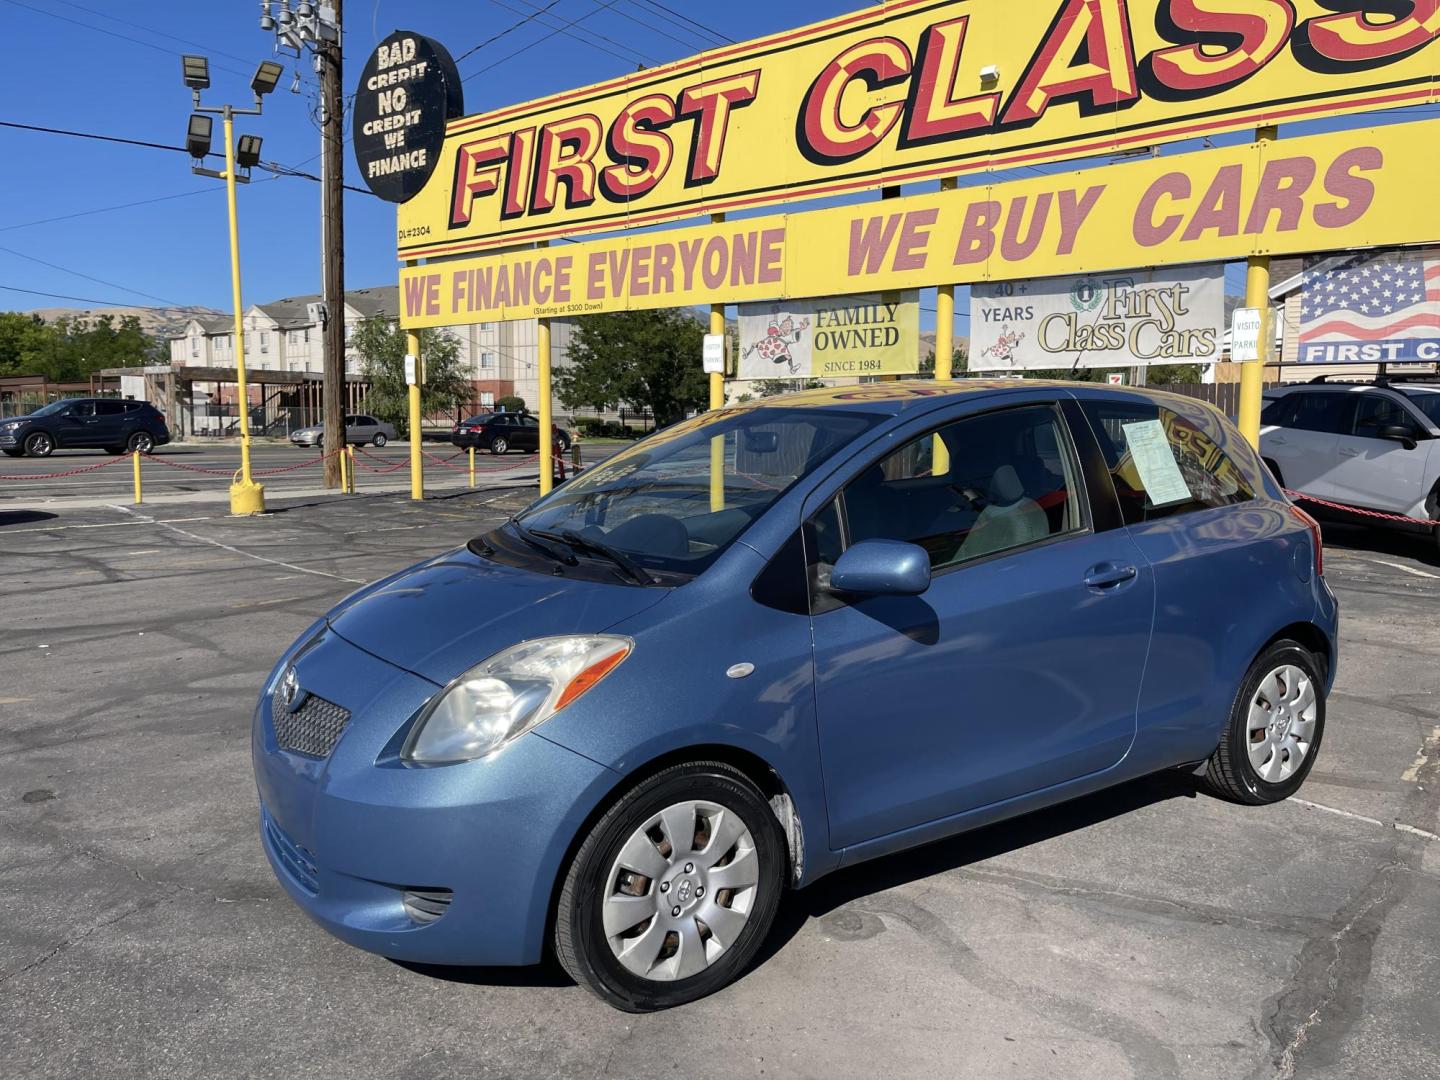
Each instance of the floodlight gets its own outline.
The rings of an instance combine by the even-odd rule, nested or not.
[[[262,139],[258,136],[246,134],[239,136],[236,152],[236,163],[239,168],[248,169],[252,168],[258,164],[260,159]]]
[[[258,98],[274,91],[283,72],[283,66],[278,62],[266,60],[261,62],[252,81],[252,90]]]
[[[189,88],[196,91],[208,89],[210,85],[210,79],[208,67],[208,60],[205,56],[190,55],[182,55],[183,82]]]
[[[210,116],[199,114],[193,114],[190,118],[187,131],[186,148],[191,157],[195,159],[202,159],[209,154],[212,142],[213,121]]]

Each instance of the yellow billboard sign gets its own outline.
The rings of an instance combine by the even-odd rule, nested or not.
[[[1225,131],[1438,100],[1440,1],[1260,0],[894,0],[871,8],[521,105],[450,121],[437,166],[424,189],[399,212],[398,248],[403,261],[588,233],[607,231],[927,179],[1101,154]]]
[[[1411,244],[1440,238],[1440,200],[1432,197],[1440,121],[1426,121],[1247,145],[811,212],[764,217],[407,267],[401,271],[401,323],[415,327],[701,304],[834,296],[986,281],[998,281],[1329,250]]]

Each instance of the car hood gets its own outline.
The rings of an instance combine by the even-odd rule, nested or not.
[[[600,632],[660,602],[671,590],[595,583],[503,566],[461,548],[363,589],[332,610],[327,620],[337,634],[371,654],[443,686],[468,668],[518,642],[541,636]]]
[[[36,418],[34,414],[26,414],[21,416],[7,417],[0,418],[0,424],[6,424],[15,422],[32,420]]]

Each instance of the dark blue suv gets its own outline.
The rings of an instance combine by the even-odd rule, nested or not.
[[[133,450],[146,453],[170,441],[170,435],[163,417],[152,405],[140,401],[109,398],[75,398],[53,402],[26,416],[0,421],[0,451],[9,456],[47,457],[57,448],[102,449],[114,455]]]

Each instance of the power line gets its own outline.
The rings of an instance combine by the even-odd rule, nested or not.
[[[691,24],[723,43],[736,44],[735,40],[689,16],[684,15],[656,0],[643,0],[648,7],[674,16],[683,22]],[[629,0],[638,6],[639,0]]]
[[[134,307],[139,306],[129,302],[108,300],[54,293],[8,285],[0,284],[0,291],[4,291],[71,301],[105,307]],[[191,306],[167,305],[174,310],[184,312],[195,312],[213,317],[220,313],[213,309]]]
[[[555,36],[561,32],[577,25],[603,10],[610,8],[617,0],[605,0],[599,6],[569,21],[561,27],[553,29],[548,33],[524,46],[500,58],[462,78],[463,83],[527,52]]]
[[[221,189],[215,185],[179,193],[104,207],[22,223],[0,226],[0,232],[4,232],[64,221],[82,217],[100,214],[217,191]]]
[[[55,0],[65,6],[89,13],[111,21],[120,23],[153,35],[206,51],[206,53],[225,57],[241,63],[250,63],[249,58],[225,52],[188,39],[179,37],[127,19],[122,19],[102,11],[68,0]],[[93,27],[91,28],[105,32],[102,28]]]
[[[100,141],[140,147],[186,153],[186,148],[143,140],[112,136],[9,121],[0,121],[0,127]]]
[[[0,251],[83,279],[132,293],[172,307],[180,306],[178,302],[130,287],[93,276],[25,253],[8,247],[0,246]]]
[[[505,29],[483,40],[463,53],[455,59],[457,65],[481,49],[500,40],[526,25],[532,20],[533,16],[527,16],[512,24]],[[550,0],[550,2],[536,14],[547,12],[558,4],[561,0]]]
[[[612,13],[643,28],[648,31],[662,36],[676,43],[687,50],[694,50],[696,46],[692,41],[685,40],[656,25],[652,22],[648,22],[618,8],[614,8]],[[694,37],[699,37],[692,31],[688,31]],[[702,48],[708,46],[709,42],[704,42]]]
[[[101,27],[16,0],[3,0],[3,2],[77,26],[126,41],[171,56],[181,55],[176,51],[138,37],[134,37]],[[220,64],[214,64],[218,68],[248,78],[253,74]]]
[[[570,29],[581,18],[555,28],[552,23],[541,21],[539,25],[552,28],[556,31],[628,63],[639,61],[653,66],[656,62],[653,58],[626,44],[591,30],[589,38],[574,32]],[[492,4],[517,14],[526,14],[522,9],[513,7],[502,0],[489,0]],[[609,3],[602,3],[583,18],[611,8],[619,0],[609,0]],[[626,50],[630,55],[625,55],[598,43],[592,37]],[[540,10],[536,9],[527,15],[528,19],[539,21]]]

